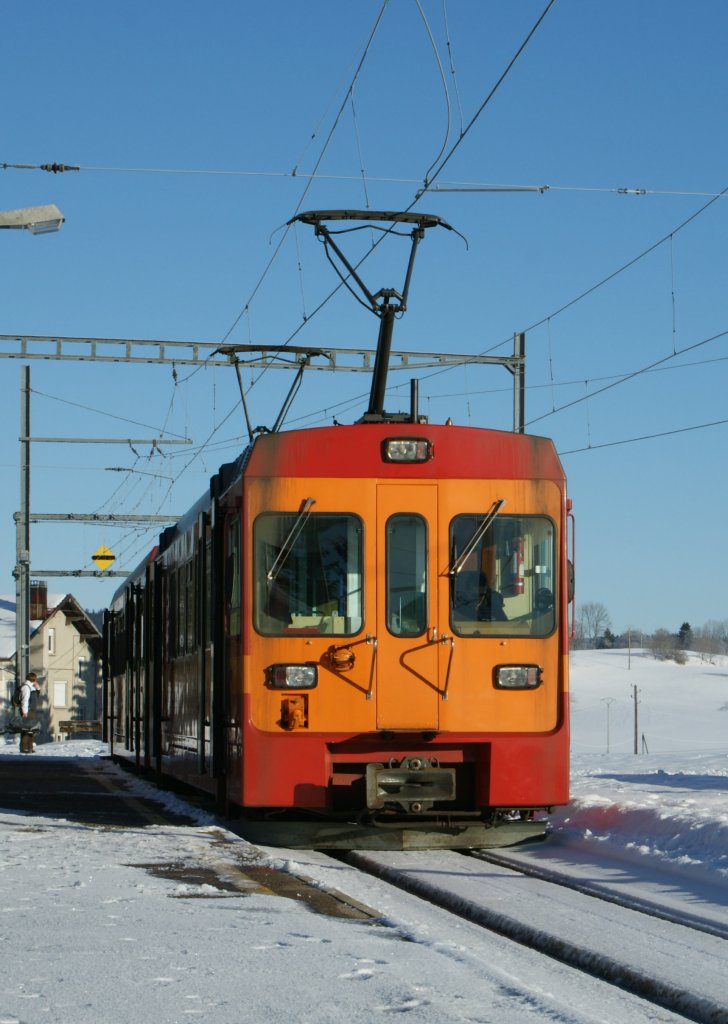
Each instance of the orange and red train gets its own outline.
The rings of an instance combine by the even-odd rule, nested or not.
[[[548,810],[569,800],[568,624],[572,582],[568,548],[570,508],[563,471],[551,440],[519,433],[390,418],[383,414],[349,425],[260,434],[234,463],[223,465],[198,503],[159,539],[159,545],[119,589],[106,616],[106,720],[113,755],[213,794],[227,809],[239,808],[251,837],[285,845],[499,846],[543,831]]]
[[[384,422],[266,434],[212,479],[209,492],[177,525],[161,534],[159,546],[119,590],[107,618],[109,738],[115,754],[213,793],[257,819],[330,822],[332,836],[355,825],[434,833],[480,845],[499,845],[538,828],[539,811],[568,802],[568,504],[563,471],[549,439],[475,428]]]

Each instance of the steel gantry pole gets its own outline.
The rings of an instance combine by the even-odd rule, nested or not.
[[[13,573],[16,585],[15,648],[15,668],[17,679],[24,680],[29,670],[30,640],[30,592],[31,586],[30,525],[32,521],[73,521],[126,523],[131,522],[164,523],[177,521],[178,516],[132,516],[62,513],[32,515],[30,502],[31,480],[30,451],[31,442],[122,444],[135,443],[156,445],[190,444],[189,439],[70,438],[31,437],[30,388],[30,367],[24,364],[21,369],[20,430],[20,509],[14,516],[16,527],[16,561]],[[70,570],[38,570],[37,576],[106,576],[129,575],[125,572]]]
[[[16,584],[16,679],[22,682],[28,673],[29,651],[30,575],[30,522],[29,518],[30,500],[30,366],[24,365],[21,369],[20,457],[20,510],[16,524],[16,564],[14,573]]]

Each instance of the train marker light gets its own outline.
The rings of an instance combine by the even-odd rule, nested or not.
[[[274,689],[310,689],[317,686],[317,667],[315,663],[287,664],[278,663],[267,667],[267,685]]]
[[[535,665],[501,665],[495,667],[495,687],[503,689],[536,689],[542,682],[542,668]]]
[[[290,731],[307,727],[307,705],[308,697],[305,695],[298,696],[286,697],[281,700],[281,716],[280,723],[283,728]]]
[[[421,463],[430,460],[433,456],[433,449],[432,444],[428,439],[416,438],[390,438],[383,441],[382,450],[384,461],[400,463]]]

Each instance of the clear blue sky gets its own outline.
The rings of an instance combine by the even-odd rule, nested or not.
[[[293,336],[299,344],[374,347],[378,322],[343,291],[312,315],[337,282],[310,230],[279,232],[298,208],[407,208],[434,162],[453,151],[436,184],[549,185],[545,193],[440,192],[424,196],[415,208],[440,215],[468,238],[433,230],[420,248],[408,311],[395,329],[395,349],[507,355],[514,331],[527,330],[528,430],[553,437],[564,462],[577,518],[577,600],[603,602],[615,629],[693,626],[728,618],[725,594],[726,422],[728,375],[726,284],[728,198],[718,199],[686,225],[728,182],[726,129],[728,6],[721,0],[557,0],[499,88],[458,144],[462,128],[470,123],[543,11],[548,0],[446,0],[447,32],[441,0],[348,2],[127,0],[122,4],[6,0],[2,6],[4,107],[0,164],[63,162],[83,169],[56,176],[36,170],[0,169],[0,209],[56,202],[67,218],[57,235],[1,232],[0,334],[281,343]],[[33,444],[32,511],[183,512],[205,488],[208,476],[237,453],[245,435],[234,371],[31,361],[32,433],[37,436],[153,438],[165,430],[207,445],[198,457],[169,445],[151,459],[148,447]],[[511,428],[510,379],[505,370],[470,367],[421,376],[420,404],[433,420]],[[42,525],[32,530],[32,566],[93,568],[91,554],[106,543],[130,569],[152,543],[151,535],[99,527]],[[0,511],[0,592],[12,592],[19,485],[19,362],[0,358],[4,417]],[[352,420],[362,412],[370,382],[364,375],[311,373],[288,419],[300,425]],[[408,243],[392,238],[363,267],[371,289],[400,285]],[[291,377],[273,370],[258,380],[249,397],[253,423],[272,423]],[[103,607],[118,581],[50,580],[50,590],[72,590],[87,607]],[[406,408],[408,377],[391,375],[387,409]],[[371,242],[366,232],[347,241],[355,255]],[[654,246],[653,250],[600,288],[589,290]]]

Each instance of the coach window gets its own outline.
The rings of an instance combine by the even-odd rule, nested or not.
[[[198,640],[196,625],[197,621],[197,611],[195,599],[195,580],[196,564],[195,560],[190,558],[187,564],[187,599],[186,603],[187,625],[187,651],[195,650]]]
[[[205,646],[209,646],[212,639],[212,607],[213,603],[212,584],[212,546],[211,539],[207,538],[205,546],[205,560],[204,564],[205,578],[204,585],[205,589],[204,610],[204,642]]]
[[[177,594],[178,572],[175,570],[170,572],[169,577],[168,602],[169,616],[167,621],[168,629],[168,649],[170,657],[174,658],[178,654],[177,641],[177,625],[178,617]]]
[[[177,572],[177,642],[176,653],[181,656],[185,653],[186,627],[186,601],[187,597],[186,582],[186,565],[183,564]]]
[[[450,525],[450,591],[451,627],[460,636],[518,635],[527,636],[546,636],[554,630],[556,619],[555,533],[553,521],[543,516],[515,516],[497,515],[483,532],[484,514],[458,515]]]
[[[230,636],[239,636],[241,631],[241,588],[240,565],[240,520],[236,518],[229,523],[228,530],[227,562],[226,567],[226,583],[228,614],[228,632]]]
[[[363,622],[362,559],[362,523],[357,515],[317,513],[302,519],[300,513],[265,513],[257,519],[254,528],[254,621],[257,631],[267,635],[318,634],[353,635],[361,630]]]
[[[386,530],[386,607],[387,627],[394,635],[410,637],[423,635],[427,627],[427,530],[425,521],[420,516],[412,514],[396,514],[388,520]]]

